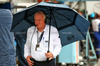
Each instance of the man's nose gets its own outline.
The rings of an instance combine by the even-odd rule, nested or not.
[[[39,21],[35,21],[37,25],[39,22]]]

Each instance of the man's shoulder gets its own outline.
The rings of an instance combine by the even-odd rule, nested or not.
[[[56,30],[57,30],[57,28],[53,26],[51,26],[51,29]]]
[[[57,29],[57,28],[51,25],[52,30],[53,29]],[[48,27],[49,27],[49,25],[45,25]]]
[[[93,19],[92,22],[100,22],[100,20],[98,19]]]
[[[35,28],[35,26],[32,26],[28,28],[28,32],[30,30],[34,30]]]
[[[58,32],[57,28],[53,26],[51,26],[51,31],[54,32]],[[49,25],[46,26],[49,28]]]

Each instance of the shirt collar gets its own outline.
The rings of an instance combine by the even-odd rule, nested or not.
[[[47,25],[46,25],[43,31],[42,32],[46,30]],[[37,28],[36,26],[36,31],[38,31],[39,32]]]

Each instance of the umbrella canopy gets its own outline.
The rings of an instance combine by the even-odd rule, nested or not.
[[[36,4],[27,8],[26,8],[23,10],[14,14],[13,17],[13,22],[11,32],[12,30],[15,34],[16,39],[17,43],[17,54],[19,58],[19,60],[21,64],[21,65],[25,65],[28,63],[25,60],[24,56],[23,55],[24,51],[22,50],[24,50],[24,46],[26,39],[26,32],[28,28],[34,25],[35,25],[34,22],[34,14],[38,11],[44,11],[46,15],[47,19],[46,17],[47,24],[51,25],[57,28],[59,32],[60,37],[62,46],[66,45],[72,42],[80,40],[85,39],[86,35],[86,33],[88,29],[90,23],[84,18],[81,16],[76,12],[66,5],[62,4],[58,4],[52,3],[41,2],[41,3]]]
[[[26,8],[23,10],[15,14],[14,13],[14,18],[12,27],[12,31],[15,32],[22,32],[27,30],[27,28],[33,25],[34,25],[34,21],[33,19],[35,12],[40,11],[38,10],[44,11],[47,17],[48,23],[49,24],[50,24],[58,29],[60,36],[62,45],[65,45],[70,43],[76,41],[80,40],[85,39],[87,30],[88,30],[89,24],[89,23],[86,19],[81,16],[76,12],[70,8],[66,5],[62,4],[58,4],[50,3],[43,2],[39,3],[30,7]]]

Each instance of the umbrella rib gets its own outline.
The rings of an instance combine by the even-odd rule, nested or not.
[[[13,31],[13,27],[14,28],[19,24],[21,23],[18,23],[14,26],[12,25],[11,31]]]
[[[30,24],[34,25],[34,22],[33,22],[26,18],[25,21],[29,22]]]
[[[77,13],[75,11],[74,21],[73,19],[73,21],[75,25],[76,16],[77,18]]]
[[[28,19],[26,19],[24,20],[33,25],[35,24]],[[17,23],[13,28],[14,28],[21,23]],[[13,29],[10,30],[13,31]]]
[[[54,17],[54,23],[55,21],[56,28],[58,28],[57,25],[56,20],[54,16],[54,13],[52,12],[53,17],[52,15],[53,19]]]
[[[74,24],[69,24],[62,27],[59,27],[58,30],[59,31],[65,28],[73,25]]]
[[[63,16],[73,23],[74,24],[70,19],[63,15],[56,11],[53,11]],[[74,18],[74,23],[75,21],[75,16]],[[76,12],[75,15],[76,16],[77,16]]]
[[[74,18],[73,22],[65,16],[56,11],[53,11],[63,16],[72,22],[72,24],[69,24],[62,27],[58,28],[58,32],[59,31],[67,27],[71,26],[75,24],[76,16],[77,18],[77,14],[76,12]],[[80,32],[80,30],[78,28],[77,30]],[[83,33],[82,35],[84,36]]]
[[[69,12],[73,10],[69,9],[65,9],[63,10],[67,10],[70,11],[65,13],[71,13]],[[56,10],[52,10],[55,11],[57,11],[62,9],[54,9]]]
[[[72,22],[72,24],[69,24],[59,28],[58,29],[58,31],[61,30],[67,27],[71,26],[75,24],[75,20],[77,16],[77,14],[75,13],[75,16],[73,22],[65,16],[56,11],[53,11],[65,17],[65,18],[67,18],[67,19]],[[73,23],[74,22],[74,23]]]
[[[28,11],[27,13],[27,9],[25,12],[25,16],[24,19],[28,22],[33,25],[33,21],[32,23],[28,18],[26,18]]]

